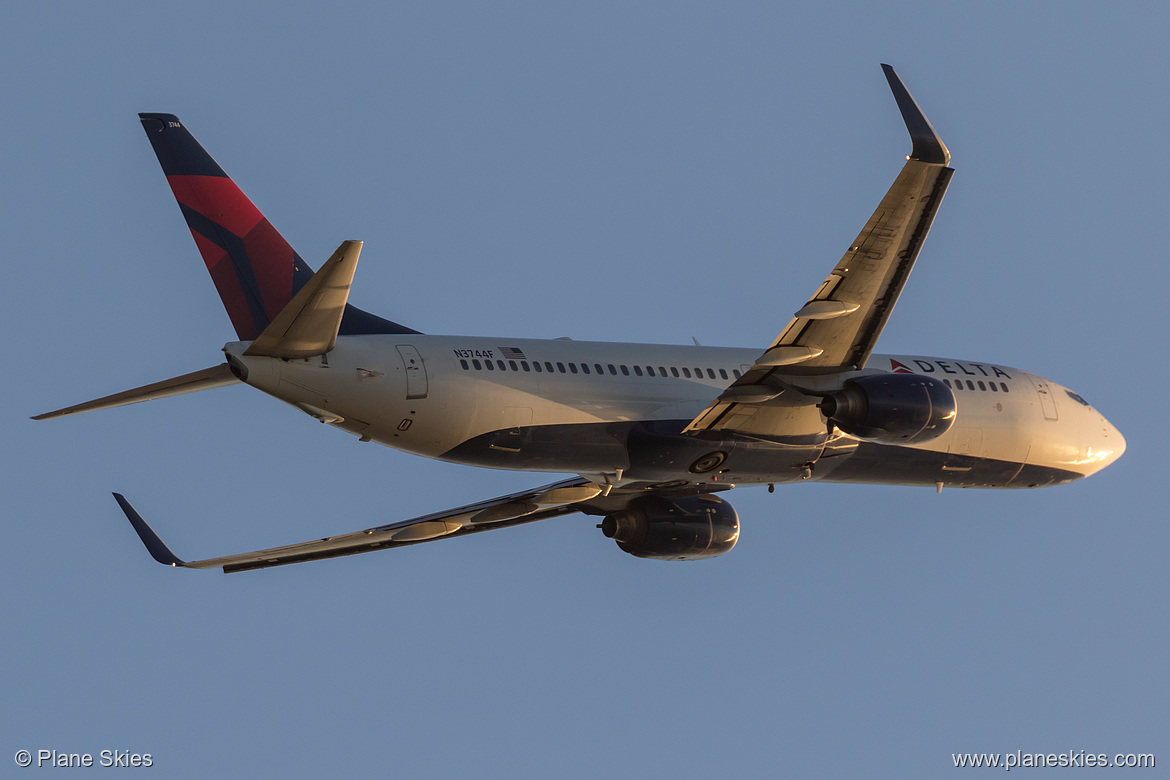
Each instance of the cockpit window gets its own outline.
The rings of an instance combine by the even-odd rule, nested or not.
[[[1071,399],[1084,406],[1089,406],[1088,402],[1085,401],[1081,396],[1074,392],[1067,390],[1066,389],[1066,393]]]

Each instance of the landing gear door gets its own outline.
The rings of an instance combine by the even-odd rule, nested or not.
[[[403,361],[407,382],[407,399],[422,399],[428,396],[428,382],[424,363],[417,349],[409,345],[397,345],[396,348]]]

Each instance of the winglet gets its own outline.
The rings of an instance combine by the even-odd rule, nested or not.
[[[130,504],[121,494],[113,493],[114,497],[146,547],[154,559],[160,563],[174,567],[184,566],[185,562],[180,559],[168,548]]]
[[[926,163],[948,165],[950,160],[950,153],[916,102],[891,66],[887,64],[881,64],[913,142],[911,158]]]

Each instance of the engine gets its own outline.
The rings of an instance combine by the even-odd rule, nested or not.
[[[820,406],[822,413],[841,430],[859,438],[890,444],[914,444],[933,440],[949,430],[956,417],[956,400],[951,389],[937,379],[910,373],[891,373],[864,376],[846,381],[842,390],[824,398]]]
[[[739,521],[737,513],[729,503],[714,495],[704,494],[677,498],[649,496],[633,500],[625,510],[606,516],[600,527],[606,537],[613,538],[623,551],[641,558],[675,561],[711,558],[730,551],[736,544],[739,534]]]

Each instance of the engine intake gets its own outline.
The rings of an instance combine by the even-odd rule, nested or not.
[[[823,414],[841,430],[859,438],[892,444],[914,444],[933,440],[949,430],[956,417],[956,399],[951,389],[937,379],[911,373],[891,373],[866,376],[846,381],[841,391],[825,397],[819,406]]]
[[[739,538],[739,521],[737,513],[729,503],[714,495],[704,494],[677,498],[649,496],[633,500],[625,510],[606,516],[601,525],[604,536],[614,539],[623,551],[640,558],[675,561],[711,558],[730,551]]]

